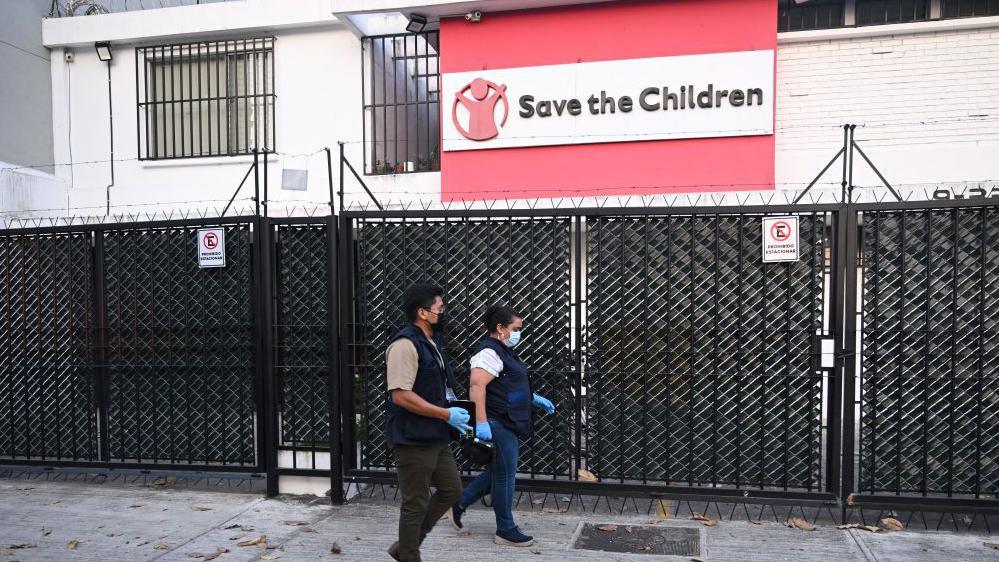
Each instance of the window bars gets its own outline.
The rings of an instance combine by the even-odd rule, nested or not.
[[[136,80],[138,148],[140,160],[150,160],[251,154],[255,150],[272,153],[275,149],[274,37],[136,47]]]

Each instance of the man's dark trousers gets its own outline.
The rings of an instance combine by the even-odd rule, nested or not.
[[[419,551],[420,543],[452,505],[458,501],[462,488],[459,472],[451,449],[448,445],[434,446],[394,445],[392,450],[396,465],[402,503],[399,524],[399,559],[404,562],[420,561]],[[429,490],[431,485],[437,490],[430,497]]]

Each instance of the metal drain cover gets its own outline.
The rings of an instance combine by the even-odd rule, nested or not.
[[[610,524],[599,524],[584,523],[572,547],[578,549],[620,553],[683,556],[700,556],[700,529],[693,528]]]

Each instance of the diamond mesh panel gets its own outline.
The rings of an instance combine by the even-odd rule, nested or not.
[[[816,366],[819,351],[812,343],[822,329],[823,295],[824,216],[800,215],[802,260],[794,263],[764,264],[761,259],[762,221],[760,216],[605,217],[587,220],[587,440],[589,468],[602,478],[811,489],[820,486],[822,380]]]
[[[329,367],[328,264],[327,230],[325,225],[307,225],[303,226],[282,226],[278,228],[277,249],[277,276],[278,306],[276,315],[275,368],[281,390],[281,442],[285,445],[328,447],[329,433],[328,383],[331,375]]]
[[[384,442],[386,391],[384,353],[391,337],[406,322],[399,308],[401,296],[407,287],[416,282],[433,282],[444,287],[451,318],[446,350],[456,370],[459,396],[467,396],[468,365],[471,349],[484,334],[479,315],[487,304],[506,302],[525,315],[524,343],[517,350],[530,367],[532,382],[538,392],[549,397],[564,413],[573,411],[570,346],[570,223],[569,219],[425,221],[420,219],[398,222],[361,219],[357,224],[357,258],[359,270],[357,301],[359,320],[355,336],[356,368],[355,407],[359,417],[360,460],[362,468],[389,468],[392,462]],[[522,447],[520,469],[524,473],[569,475],[573,448],[570,434],[572,415],[566,414],[536,418],[535,435]]]
[[[870,212],[863,215],[864,253],[861,388],[860,489],[866,492],[937,494],[999,494],[999,277],[999,209],[992,207],[943,210]]]
[[[254,343],[250,232],[247,225],[226,226],[226,268],[200,269],[196,260],[196,227],[104,231],[107,322],[107,352],[110,392],[108,436],[111,460],[219,464],[254,464]]]
[[[97,460],[97,428],[90,341],[94,319],[92,272],[91,233],[80,232],[61,234],[0,236],[0,458],[43,458],[66,460]]]

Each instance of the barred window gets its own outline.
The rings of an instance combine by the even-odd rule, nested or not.
[[[256,148],[263,153],[275,150],[273,37],[251,39],[136,47],[137,118],[140,159],[166,159],[250,154]]]
[[[440,170],[440,114],[439,31],[421,33],[366,37],[364,41],[364,153],[366,174],[389,174]]]
[[[781,32],[831,28],[843,26],[843,0],[813,0],[807,3],[800,4],[794,0],[779,0],[778,7],[778,31]]]
[[[874,25],[920,21],[929,19],[929,0],[856,0],[856,25]]]
[[[942,5],[942,16],[945,18],[953,18],[979,16],[990,16],[999,15],[999,0],[943,0]]]

